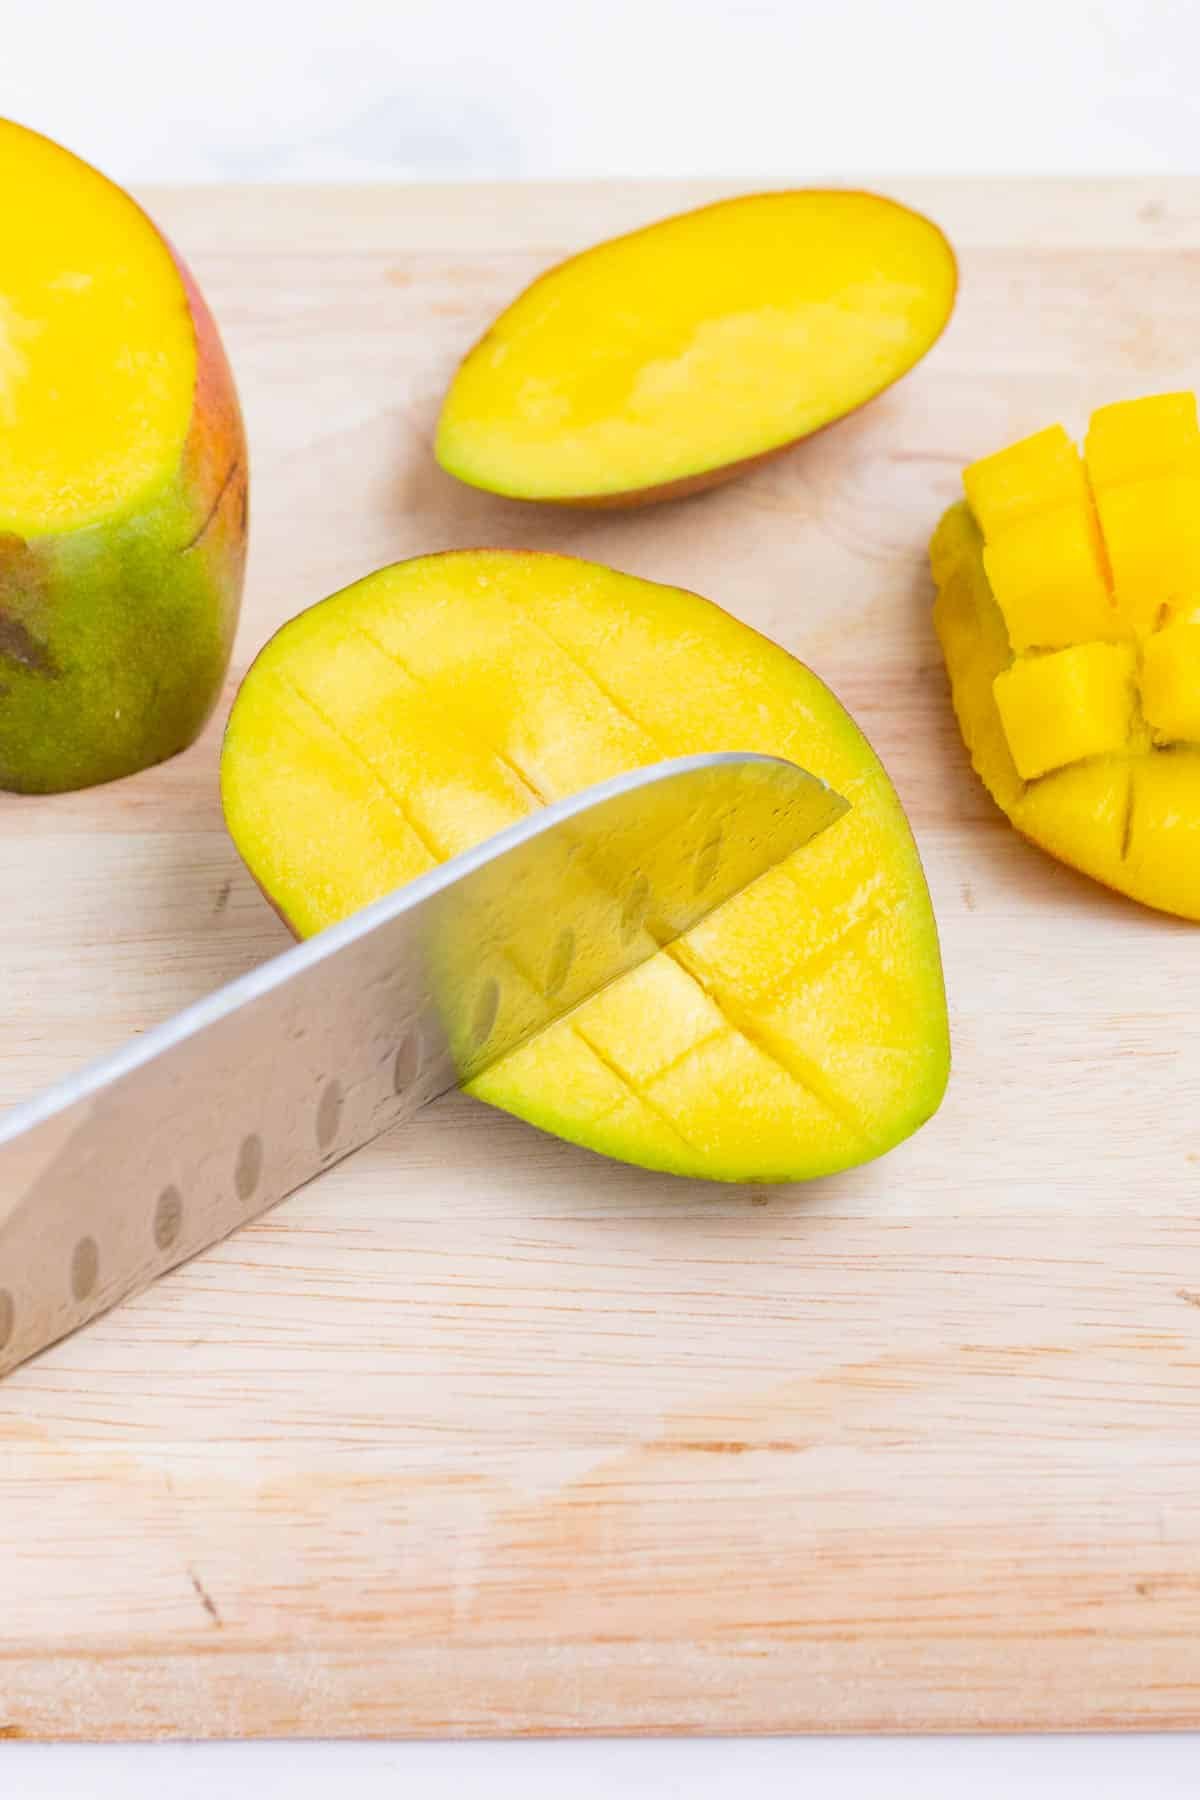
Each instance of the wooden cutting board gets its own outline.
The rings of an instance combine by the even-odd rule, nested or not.
[[[813,663],[854,711],[890,767],[918,833],[943,931],[957,1066],[943,1111],[917,1138],[875,1166],[805,1188],[717,1190],[607,1164],[457,1096],[438,1104],[250,1229],[0,1384],[0,1736],[318,1735],[1200,1725],[1200,933],[1111,897],[1017,839],[966,768],[931,628],[924,544],[967,459],[1059,417],[1076,429],[1096,402],[1200,381],[1200,184],[902,184],[894,190],[937,216],[962,252],[961,305],[944,342],[898,390],[800,450],[719,493],[629,516],[541,512],[469,492],[438,472],[429,449],[438,400],[456,360],[502,303],[553,257],[723,189],[682,185],[173,191],[147,196],[210,296],[238,371],[253,447],[253,554],[234,677],[286,616],[383,562],[451,545],[524,544],[567,550],[703,591]],[[0,1102],[14,1101],[284,947],[285,936],[224,837],[216,792],[219,720],[188,754],[136,780],[59,800],[0,799]]]

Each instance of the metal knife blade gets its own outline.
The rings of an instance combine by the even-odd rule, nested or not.
[[[848,803],[816,778],[786,761],[737,752],[681,758],[626,774],[548,807],[255,970],[0,1118],[0,1375],[226,1235],[439,1094],[474,1077],[679,935],[840,817]]]

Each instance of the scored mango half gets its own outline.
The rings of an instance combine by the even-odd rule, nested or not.
[[[835,190],[793,190],[744,196],[680,214],[593,247],[545,272],[504,311],[462,363],[446,396],[435,447],[442,468],[470,485],[521,499],[591,506],[638,505],[711,487],[846,415],[905,374],[936,341],[951,314],[958,280],[954,256],[942,232],[926,218],[877,194]]]
[[[245,679],[232,712],[222,756],[222,790],[229,831],[259,885],[301,936],[312,934],[552,801],[623,772],[687,753],[734,749],[786,757],[821,777],[851,802],[850,812],[679,940],[488,1070],[471,1088],[478,1097],[595,1151],[660,1170],[727,1181],[800,1179],[846,1168],[890,1149],[936,1110],[948,1075],[947,1017],[936,930],[917,851],[892,785],[860,731],[822,682],[783,650],[697,595],[559,555],[485,550],[427,556],[384,569],[296,617],[265,647]]]
[[[1200,438],[1194,394],[1172,393],[1108,405],[1093,414],[1082,456],[1058,425],[972,464],[964,473],[965,500],[950,508],[934,535],[930,558],[938,590],[934,613],[962,733],[978,775],[1017,828],[1048,851],[1111,887],[1158,909],[1200,920]]]

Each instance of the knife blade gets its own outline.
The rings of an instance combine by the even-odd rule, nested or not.
[[[725,751],[671,760],[618,777],[546,808],[277,957],[0,1118],[0,1375],[219,1240],[443,1092],[470,1080],[670,942],[842,816],[848,802],[815,777],[785,760]]]

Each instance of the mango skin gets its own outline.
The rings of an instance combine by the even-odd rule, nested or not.
[[[193,742],[217,702],[231,651],[241,602],[248,516],[247,451],[235,384],[214,321],[189,271],[172,251],[184,285],[196,339],[197,371],[191,422],[177,467],[127,512],[78,530],[29,538],[0,531],[0,788],[30,794],[68,791],[123,777],[165,760]]]

